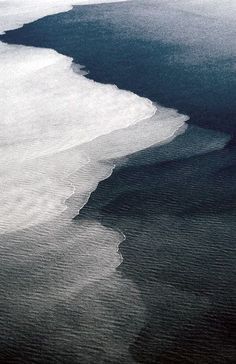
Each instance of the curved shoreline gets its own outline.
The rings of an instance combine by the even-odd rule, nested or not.
[[[6,209],[13,211],[7,231],[11,232],[14,225],[13,221],[17,222],[14,230],[21,230],[27,227],[33,226],[44,221],[44,214],[48,219],[59,214],[65,210],[65,202],[60,208],[59,201],[67,201],[73,194],[66,192],[71,184],[69,180],[71,175],[81,168],[81,163],[75,162],[78,157],[84,167],[84,154],[89,161],[92,152],[94,162],[122,157],[153,145],[165,143],[173,139],[180,127],[186,128],[185,122],[189,117],[178,114],[176,110],[168,109],[154,104],[149,99],[143,98],[129,91],[120,90],[116,85],[103,85],[85,77],[84,72],[78,73],[73,70],[73,59],[60,54],[54,50],[16,45],[9,45],[0,41],[0,46],[2,61],[2,70],[0,58],[0,71],[3,75],[3,85],[10,97],[6,99],[5,108],[6,121],[10,117],[10,127],[4,129],[3,140],[5,135],[9,145],[3,149],[2,157],[3,161],[7,160],[7,176],[3,183],[10,186],[12,178],[9,168],[14,171],[16,166],[21,165],[20,179],[30,171],[34,177],[31,188],[26,180],[18,191],[14,186],[12,191],[5,190],[6,194],[10,193],[9,198],[6,197]],[[70,160],[74,163],[60,180],[55,180],[55,190],[52,197],[49,192],[41,194],[40,189],[45,190],[47,184],[57,176],[63,162],[59,153],[71,155]],[[15,197],[11,202],[11,194],[16,195],[20,194],[19,198],[23,199],[23,206],[28,203],[28,194],[34,199],[31,189],[36,193],[35,197],[37,204],[28,211],[29,217],[24,215],[20,205],[15,209]],[[80,210],[88,200],[91,193],[100,181],[104,179],[104,172],[100,171],[97,176],[103,176],[89,183],[86,192],[87,198],[83,200]],[[46,179],[41,182],[39,190],[36,186],[38,179],[37,174],[41,167]],[[50,158],[54,170],[52,175],[47,166],[46,158]],[[42,214],[41,207],[44,198],[49,206]],[[17,109],[9,114],[11,102],[16,103]],[[2,227],[5,233],[8,221],[6,217]],[[38,170],[34,170],[34,163],[36,159],[39,164]],[[129,141],[135,134],[135,142],[130,146]],[[15,26],[5,26],[6,29],[17,27],[17,19]],[[40,124],[43,119],[47,120],[49,116],[49,122]],[[13,96],[16,88],[18,97]],[[34,18],[39,18],[39,14],[34,14]],[[82,190],[84,195],[86,187],[83,186]],[[77,155],[77,147],[81,156]],[[100,147],[95,144],[100,141]],[[40,134],[36,131],[40,127]],[[55,163],[59,163],[58,170]],[[59,190],[56,192],[57,182]],[[82,4],[80,0],[76,5]],[[36,105],[42,104],[43,108]],[[33,120],[30,119],[33,112]],[[65,186],[61,185],[62,180]]]
[[[1,2],[3,2],[3,12],[5,6],[5,11],[2,16],[5,20],[5,24],[0,22],[0,35],[4,34],[8,31],[18,29],[22,27],[26,24],[28,24],[47,16],[67,12],[71,10],[75,6],[92,5],[110,3],[125,2],[130,0],[65,0],[60,0],[56,2],[58,3],[48,0],[41,0],[40,3],[36,0],[23,0],[23,2],[19,0],[14,2],[13,7],[13,18],[15,13],[19,19],[10,19],[11,13],[12,12],[6,11],[9,6],[11,10],[11,0],[0,0],[0,9],[1,7]],[[33,14],[30,14],[29,9],[33,12]],[[8,15],[8,21],[6,20]]]
[[[22,192],[22,185],[26,190],[26,199],[22,200],[16,189],[9,196],[15,208],[22,207],[19,217],[27,215],[32,206],[39,202],[40,209],[32,211],[49,220],[21,231],[0,235],[3,263],[1,268],[2,292],[1,304],[6,312],[1,321],[3,340],[2,356],[41,362],[58,359],[63,361],[84,363],[96,361],[97,355],[101,355],[101,361],[133,363],[140,360],[194,360],[219,362],[232,357],[229,349],[233,344],[230,333],[233,317],[233,280],[232,241],[234,230],[232,205],[235,153],[224,147],[228,139],[227,135],[190,126],[185,134],[176,139],[165,147],[157,147],[172,140],[187,128],[181,115],[157,105],[159,115],[97,137],[90,141],[66,149],[55,151],[53,139],[46,145],[45,156],[35,157],[29,153],[27,161],[13,164],[13,173],[7,162],[14,155],[8,154],[3,172],[10,178],[4,184],[7,194],[14,182]],[[35,97],[43,109],[49,93],[42,94],[41,86],[29,92],[33,110]],[[46,75],[44,85],[54,86],[48,78],[55,67],[53,62]],[[49,112],[47,122],[39,126],[49,126],[57,121]],[[79,206],[82,210],[77,224],[73,219]],[[55,87],[55,109],[61,99],[56,97],[61,88]],[[227,338],[218,351],[216,350],[224,333]],[[47,208],[52,202],[52,209],[57,215],[48,214]],[[13,36],[13,41],[22,38],[17,31]],[[203,333],[204,340],[198,340],[198,332]],[[41,50],[34,48],[31,53],[40,54]],[[194,111],[194,98],[188,101]],[[160,131],[166,125],[165,139]],[[37,34],[37,22],[31,34]],[[54,201],[56,196],[61,199],[59,205]],[[64,67],[58,67],[58,78]],[[104,88],[109,96],[112,88]],[[166,90],[167,100],[170,91],[167,86]],[[14,69],[17,64],[8,63]],[[71,94],[66,87],[65,95]],[[110,179],[115,164],[116,170]],[[16,191],[19,200],[14,200]],[[41,79],[46,74],[41,71]],[[22,78],[24,83],[30,80]],[[99,60],[102,68],[104,63]]]

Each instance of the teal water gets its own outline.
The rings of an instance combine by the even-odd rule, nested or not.
[[[9,43],[47,47],[74,58],[75,63],[84,64],[89,71],[88,77],[103,83],[115,83],[118,87],[132,91],[190,116],[190,126],[186,133],[167,145],[142,151],[119,162],[112,176],[100,184],[79,216],[74,219],[75,224],[91,219],[123,232],[127,238],[119,247],[124,261],[117,270],[124,281],[129,280],[135,283],[141,298],[137,303],[125,299],[129,292],[118,289],[109,296],[110,285],[99,281],[100,286],[107,286],[102,298],[105,308],[102,312],[103,324],[110,334],[109,348],[104,349],[96,330],[96,324],[87,319],[93,337],[93,346],[84,344],[79,349],[79,357],[75,356],[73,342],[74,328],[77,324],[77,335],[87,337],[80,328],[80,297],[54,310],[55,322],[66,322],[65,330],[72,334],[63,339],[63,329],[58,330],[58,336],[62,337],[63,346],[57,344],[57,335],[48,346],[44,343],[50,332],[40,320],[36,321],[36,334],[32,333],[31,326],[14,323],[14,330],[18,333],[13,341],[5,337],[1,352],[4,363],[22,362],[51,363],[99,363],[191,363],[235,363],[235,240],[236,154],[234,137],[236,128],[235,111],[235,71],[231,46],[227,47],[229,29],[215,23],[204,31],[209,35],[197,44],[178,36],[180,22],[184,19],[183,27],[201,27],[198,19],[187,18],[182,14],[172,15],[162,10],[152,1],[145,2],[135,2],[95,6],[76,7],[70,12],[48,17],[6,34],[1,39]],[[131,323],[141,320],[128,347],[129,356],[119,355],[123,348],[122,339]],[[220,40],[226,42],[219,53],[217,44],[213,43],[210,32],[217,26]],[[2,330],[8,332],[12,328],[9,322],[2,320]],[[114,312],[118,313],[113,327],[109,318],[114,316]],[[106,350],[111,351],[111,357],[103,356]],[[143,310],[145,319],[140,320],[140,314]],[[135,307],[131,315],[129,309]]]

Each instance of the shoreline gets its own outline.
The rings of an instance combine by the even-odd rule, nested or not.
[[[177,110],[167,108],[157,105],[148,99],[139,96],[130,91],[119,89],[116,85],[102,84],[87,78],[82,70],[80,74],[74,70],[73,58],[65,56],[52,49],[26,46],[18,44],[12,45],[0,41],[0,48],[3,48],[3,64],[2,71],[4,75],[3,81],[9,89],[9,95],[15,87],[20,89],[20,95],[24,95],[25,91],[21,87],[21,79],[25,77],[27,82],[31,82],[31,71],[36,81],[27,91],[34,102],[36,94],[40,93],[40,87],[43,87],[43,101],[39,97],[39,102],[47,103],[45,96],[49,99],[48,104],[44,105],[45,111],[42,118],[47,118],[47,107],[55,120],[54,125],[62,123],[62,135],[59,128],[50,129],[50,125],[41,125],[49,134],[49,145],[46,138],[33,134],[33,142],[28,137],[27,128],[31,129],[34,122],[38,123],[37,119],[31,123],[28,116],[21,113],[21,104],[25,104],[23,111],[27,110],[27,102],[24,98],[17,100],[19,105],[17,114],[12,116],[14,126],[19,116],[27,123],[21,137],[21,130],[18,126],[13,132],[17,138],[17,149],[15,149],[15,142],[13,138],[10,165],[8,159],[9,149],[3,149],[6,155],[4,158],[8,160],[8,166],[15,168],[15,164],[20,164],[32,169],[31,164],[35,161],[43,166],[47,158],[56,159],[61,165],[59,153],[65,153],[72,154],[78,148],[82,153],[87,144],[88,148],[85,153],[89,159],[90,149],[95,150],[93,158],[94,162],[113,160],[136,152],[156,144],[167,143],[175,137],[180,127],[185,129],[188,117],[178,113]],[[87,124],[80,126],[77,121],[87,117],[87,103],[92,104],[89,123],[93,122],[93,104],[98,96],[101,100],[101,105],[96,106],[101,114],[99,121],[98,132],[94,130],[94,126],[90,126],[87,133]],[[17,221],[16,231],[28,228],[44,221],[44,216],[39,209],[37,217],[23,223],[14,214],[9,219]],[[65,197],[65,190],[59,200],[64,202],[62,206],[54,211],[52,206],[48,212],[52,217],[57,216],[67,208],[65,202],[77,191],[74,191]],[[81,112],[75,102],[80,101],[84,87],[88,87],[87,99],[82,100],[85,113]],[[72,172],[72,174],[81,168],[74,160],[75,165],[64,180],[66,186]],[[65,103],[65,108],[62,112],[53,109],[53,102]],[[58,86],[54,82],[58,82],[60,76],[62,80],[60,84],[62,97],[58,96],[58,101],[54,95]],[[103,178],[92,182],[92,190],[89,186],[86,195],[90,196],[94,189]],[[8,73],[4,72],[7,63],[10,71],[15,71],[8,82]],[[41,113],[41,109],[37,110],[29,102],[29,112]],[[8,117],[7,103],[16,102],[14,97],[5,103],[6,117]],[[134,136],[138,140],[130,147],[128,140]],[[100,155],[106,144],[111,139],[110,149],[105,146],[105,155]],[[70,105],[67,101],[67,95],[73,92]],[[9,56],[14,60],[13,66],[6,61]],[[49,88],[49,96],[44,95],[45,87]],[[171,119],[166,126],[164,121],[167,116]],[[100,140],[102,144],[99,149],[95,144]],[[90,198],[86,197],[80,211]],[[11,232],[12,228],[5,230],[3,222],[3,232]],[[20,69],[17,65],[17,57],[20,57]],[[71,120],[66,111],[71,108]],[[143,141],[142,137],[143,127],[146,134]],[[124,144],[120,147],[116,136]],[[123,141],[124,134],[127,139],[127,146]],[[36,80],[40,71],[41,75],[39,81]],[[103,92],[108,99],[103,101]],[[66,80],[68,89],[63,88]],[[40,85],[42,77],[46,82]],[[81,132],[85,136],[81,141]],[[22,187],[20,193],[24,193],[24,187]],[[63,112],[68,122],[63,119]],[[28,71],[29,64],[32,69]],[[58,204],[56,200],[51,203]],[[136,134],[131,134],[134,129]],[[74,133],[80,133],[77,137]],[[18,213],[22,215],[21,209]],[[50,139],[55,138],[55,142]],[[113,150],[115,145],[115,154]],[[18,192],[14,190],[14,194]]]

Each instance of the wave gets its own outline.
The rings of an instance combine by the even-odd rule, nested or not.
[[[77,197],[77,212],[86,202],[90,194],[101,180],[110,175],[114,166],[109,160],[122,157],[155,144],[166,142],[174,138],[176,134],[185,131],[187,117],[174,110],[155,105],[149,100],[138,96],[128,91],[121,90],[113,85],[104,85],[84,77],[85,71],[73,68],[73,60],[52,50],[6,44],[0,42],[0,70],[1,88],[4,101],[1,105],[1,117],[0,129],[1,135],[0,148],[2,201],[0,231],[4,233],[26,228],[47,221],[60,214],[65,210],[65,201],[76,191]],[[1,1],[0,5],[5,21],[0,29],[1,32],[14,28],[48,14],[69,10],[71,6],[70,1],[60,1],[56,4],[45,0],[36,6],[34,2],[26,0],[22,2]],[[97,3],[102,1],[89,1],[88,3]]]

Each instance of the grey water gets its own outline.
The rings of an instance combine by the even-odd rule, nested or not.
[[[2,263],[0,268],[1,284],[1,334],[0,361],[4,363],[198,363],[234,363],[236,358],[235,318],[236,284],[235,264],[236,170],[235,68],[232,40],[235,28],[220,21],[206,22],[199,16],[167,9],[154,1],[122,3],[75,7],[70,12],[47,17],[17,30],[8,32],[0,39],[8,43],[50,48],[74,58],[75,63],[84,64],[89,72],[88,77],[102,83],[115,83],[118,87],[132,91],[190,116],[188,131],[169,144],[144,150],[119,161],[111,177],[100,183],[85,207],[66,230],[62,225],[56,232],[49,223],[42,228],[50,231],[50,244],[41,234],[41,229],[1,236]],[[87,255],[81,248],[83,234],[93,221],[126,236],[119,248],[123,261],[111,276],[96,280],[78,290],[81,273],[88,265],[88,260],[81,264],[81,254]],[[96,266],[103,255],[103,247],[99,245],[99,250],[92,264]],[[73,291],[73,295],[63,296],[66,288]],[[112,232],[105,244],[113,240]]]

